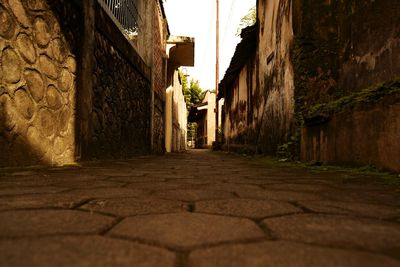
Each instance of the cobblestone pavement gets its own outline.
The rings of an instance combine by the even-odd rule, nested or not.
[[[169,266],[174,267],[233,266],[400,266],[400,198],[394,187],[377,185],[361,177],[348,180],[343,173],[313,173],[309,171],[259,165],[251,161],[238,157],[201,151],[191,151],[183,154],[174,154],[161,157],[142,157],[131,160],[93,163],[79,167],[12,171],[4,172],[0,177],[0,266]]]

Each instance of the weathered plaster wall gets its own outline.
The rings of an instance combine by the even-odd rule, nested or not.
[[[165,114],[165,91],[167,87],[166,74],[166,50],[167,30],[161,8],[158,4],[154,10],[153,21],[153,47],[154,45],[153,54],[153,80],[154,96],[153,141],[153,152],[158,153],[163,153],[165,150],[165,132],[164,134],[165,126],[164,122]]]
[[[291,50],[293,38],[292,23],[292,11],[291,0],[259,0],[257,6],[259,23],[258,28],[258,40],[254,55],[247,54],[248,60],[243,66],[234,83],[227,89],[225,107],[224,133],[227,145],[232,146],[244,146],[253,152],[275,154],[279,145],[287,142],[293,134],[294,108],[294,94],[293,71],[291,60]],[[252,42],[244,39],[251,37],[243,36],[245,43]],[[235,61],[231,62],[233,69],[235,68]],[[250,52],[242,51],[243,55]]]
[[[251,56],[246,65],[244,65],[235,81],[230,88],[223,107],[224,111],[223,120],[222,124],[226,148],[230,150],[239,147],[247,146],[247,149],[255,150],[256,142],[256,137],[255,135],[257,123],[257,109],[251,104],[254,102],[253,95],[255,91],[257,82],[256,81],[255,60],[254,55]]]
[[[358,1],[314,1],[294,0],[294,29],[296,38],[293,54],[295,74],[297,113],[304,118],[306,128],[302,130],[301,159],[306,160],[316,160],[334,163],[373,164],[396,170],[400,164],[397,151],[400,151],[400,144],[394,136],[400,136],[397,118],[400,114],[397,107],[399,102],[393,102],[389,105],[383,96],[387,93],[385,86],[372,90],[369,96],[367,87],[376,87],[377,83],[393,81],[400,76],[400,12],[400,2],[387,0],[375,1],[364,0]],[[351,105],[343,107],[334,101],[354,101],[357,92],[362,92],[368,99],[374,99],[373,103],[356,109]],[[324,114],[323,106],[331,106],[334,110],[329,114]]]
[[[265,153],[275,154],[279,145],[287,142],[293,134],[294,104],[294,94],[293,71],[291,60],[291,48],[293,39],[292,20],[292,6],[290,0],[260,0],[258,3],[259,31],[258,58],[258,89],[253,97],[259,101],[254,104],[258,109],[257,119],[259,124],[259,131],[257,141],[258,151]]]
[[[308,161],[317,161],[331,163],[338,163],[348,165],[374,165],[400,172],[400,142],[399,138],[400,134],[400,93],[395,95],[391,95],[382,100],[377,103],[364,104],[360,105],[356,108],[332,115],[331,119],[326,123],[302,128],[301,153],[301,159]]]
[[[208,103],[207,116],[207,132],[206,137],[207,135],[207,141],[206,146],[211,147],[213,142],[217,139],[215,138],[216,124],[216,118],[215,114],[216,102],[216,98],[215,93],[207,92],[205,98],[205,100],[206,98]]]
[[[181,82],[179,78],[179,72],[175,70],[173,77],[173,81],[171,86],[167,88],[166,97],[166,106],[165,110],[166,114],[165,125],[165,138],[166,152],[179,152],[183,151],[187,149],[186,145],[187,131],[187,111],[185,99],[183,93],[182,86]]]
[[[0,120],[0,166],[8,166],[42,164],[52,164],[56,165],[74,162],[74,122],[77,64],[78,44],[80,40],[81,13],[80,8],[71,1],[64,1],[50,2],[43,0],[2,0],[0,4]]]
[[[362,0],[338,1],[294,0],[294,29],[296,37],[294,55],[297,76],[296,89],[306,109],[316,104],[331,101],[364,89],[372,85],[391,80],[398,77],[400,72],[400,30],[398,26],[400,22],[399,10],[400,5],[399,1],[383,0],[378,1]]]

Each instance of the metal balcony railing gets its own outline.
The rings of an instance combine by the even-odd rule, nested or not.
[[[140,8],[140,0],[97,0],[103,8],[109,15],[117,25],[130,40],[134,39],[140,34],[142,25],[142,19],[139,12]]]

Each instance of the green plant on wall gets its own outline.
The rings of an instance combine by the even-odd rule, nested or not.
[[[257,20],[257,17],[256,6],[253,6],[243,18],[241,18],[240,23],[237,29],[236,35],[239,36],[244,28],[251,26],[255,24]]]

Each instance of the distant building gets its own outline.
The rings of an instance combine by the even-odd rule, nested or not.
[[[203,100],[200,104],[193,106],[190,111],[189,118],[189,122],[193,122],[197,123],[196,139],[195,144],[195,148],[208,148],[212,146],[212,144],[215,140],[215,127],[216,129],[215,112],[216,104],[215,93],[207,91]]]

